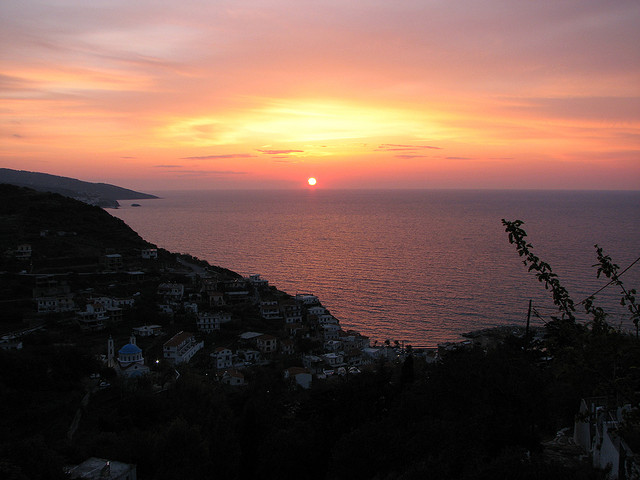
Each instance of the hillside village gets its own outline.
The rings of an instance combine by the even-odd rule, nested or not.
[[[258,274],[244,278],[215,271],[204,264],[164,252],[159,257],[157,248],[141,249],[137,258],[116,253],[105,254],[98,266],[99,272],[82,274],[60,273],[20,274],[32,282],[34,315],[30,315],[32,326],[21,331],[5,334],[0,345],[4,348],[20,348],[20,335],[41,328],[51,328],[51,319],[57,324],[73,325],[94,340],[103,336],[105,355],[109,336],[115,332],[121,337],[125,328],[130,327],[127,343],[118,347],[117,355],[103,361],[123,375],[129,377],[153,371],[163,362],[175,365],[190,363],[198,355],[198,364],[208,369],[212,368],[220,381],[234,385],[243,385],[246,381],[243,371],[268,364],[276,359],[284,365],[283,375],[294,380],[302,387],[309,388],[312,378],[324,379],[334,375],[356,374],[374,363],[383,355],[398,357],[402,349],[370,348],[369,339],[354,331],[344,331],[335,317],[311,294],[288,295],[269,285],[268,281]],[[132,369],[125,353],[133,345],[143,347],[162,343],[162,353],[154,358],[146,357],[146,369]],[[13,253],[28,267],[30,260],[31,245],[21,243]],[[76,280],[86,276],[79,290]],[[140,311],[144,308],[148,313],[142,317]],[[90,280],[97,277],[99,281],[95,284]],[[142,365],[142,357],[134,362]],[[118,295],[110,294],[117,289]]]
[[[357,332],[345,329],[313,293],[290,295],[271,285],[260,273],[245,277],[185,254],[172,253],[152,245],[103,210],[53,195],[0,186],[5,201],[0,204],[0,300],[4,308],[0,345],[4,377],[0,392],[10,411],[0,426],[20,440],[0,443],[0,474],[29,470],[66,472],[46,478],[136,478],[137,464],[142,478],[200,478],[216,464],[228,478],[281,477],[280,472],[299,476],[310,454],[317,469],[307,478],[373,478],[383,471],[396,478],[394,471],[435,472],[436,478],[496,478],[494,473],[513,468],[513,462],[546,478],[565,478],[568,472],[583,472],[578,478],[639,478],[638,433],[633,424],[638,341],[609,329],[600,337],[578,329],[587,363],[581,364],[543,338],[542,330],[529,337],[521,329],[507,328],[475,332],[462,342],[444,344],[433,350],[419,350],[389,340],[380,345]],[[616,390],[606,382],[610,345],[616,344]],[[444,444],[477,449],[465,463]],[[575,416],[574,424],[541,443],[541,439]],[[412,451],[407,468],[396,445]],[[602,475],[585,466],[587,456]],[[287,448],[274,450],[272,436]],[[474,476],[479,461],[486,477]],[[498,464],[487,461],[487,455],[500,455]]]

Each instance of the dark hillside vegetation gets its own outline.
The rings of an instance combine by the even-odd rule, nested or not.
[[[28,267],[33,271],[52,265],[63,267],[83,263],[95,263],[110,249],[115,253],[126,255],[133,255],[141,249],[152,246],[142,238],[122,221],[110,215],[100,207],[92,206],[58,194],[38,192],[27,188],[0,183],[0,269],[14,271]],[[21,244],[29,244],[33,251],[30,261],[16,261],[11,253]]]

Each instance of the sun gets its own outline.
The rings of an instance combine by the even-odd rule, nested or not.
[[[317,182],[316,178],[312,177],[308,178],[308,184],[311,186],[315,186]]]

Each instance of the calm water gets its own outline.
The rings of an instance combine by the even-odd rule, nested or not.
[[[509,244],[500,219],[523,219],[535,253],[552,266],[577,303],[606,283],[595,276],[595,242],[623,268],[640,256],[640,192],[382,191],[330,191],[317,189],[293,191],[155,192],[164,198],[137,202],[143,206],[135,209],[124,203],[121,209],[108,211],[123,220],[147,240],[171,251],[188,253],[244,275],[260,273],[273,285],[292,294],[303,292],[316,294],[346,328],[353,328],[378,340],[405,340],[417,345],[434,345],[439,342],[458,339],[459,333],[486,327],[525,322],[529,297],[542,315],[555,311],[548,293],[523,266],[513,246]],[[612,323],[619,323],[625,311],[618,304],[617,292],[612,286],[599,297],[610,308]],[[640,289],[640,262],[623,276],[626,286]]]

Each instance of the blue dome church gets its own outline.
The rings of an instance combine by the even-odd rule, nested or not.
[[[115,358],[115,350],[113,338],[110,335],[108,342],[108,354],[107,356],[108,366],[114,368],[118,374],[127,377],[134,377],[143,375],[149,373],[149,368],[144,363],[144,359],[142,351],[137,345],[135,336],[131,335],[129,343],[120,348],[117,358]]]

